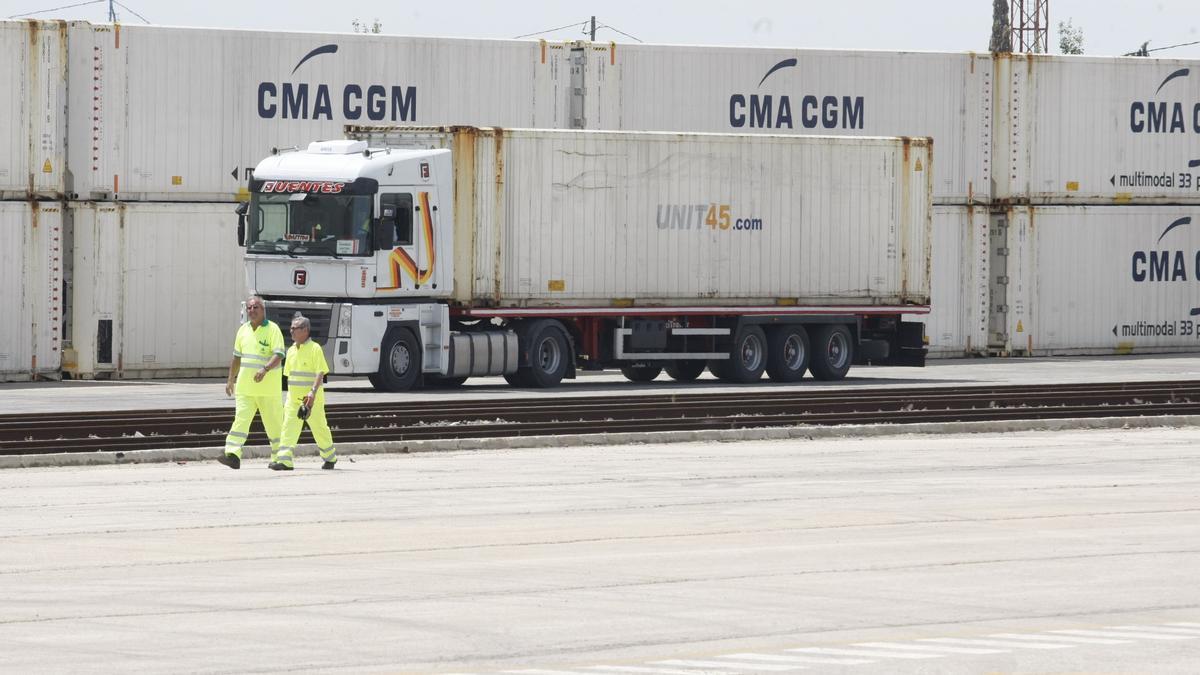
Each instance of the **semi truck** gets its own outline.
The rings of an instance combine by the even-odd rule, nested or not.
[[[239,206],[238,242],[244,247],[247,287],[265,299],[268,318],[285,325],[297,311],[311,319],[313,338],[323,345],[332,375],[366,375],[377,389],[399,392],[421,386],[455,386],[472,377],[502,376],[513,386],[550,388],[584,370],[618,369],[632,382],[649,382],[664,372],[677,381],[694,381],[707,370],[723,381],[749,384],[766,374],[776,382],[842,379],[854,363],[924,366],[926,341],[919,317],[929,312],[932,172],[932,140],[925,138],[848,137],[347,125],[344,139],[312,142],[306,149],[274,150],[256,166],[249,181],[250,200]]]

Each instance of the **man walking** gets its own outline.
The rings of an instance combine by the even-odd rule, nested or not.
[[[281,331],[277,325],[266,319],[263,301],[259,296],[252,296],[246,300],[246,312],[249,320],[239,328],[235,338],[233,354],[225,390],[227,395],[236,395],[235,419],[226,439],[225,451],[219,462],[233,469],[240,469],[242,448],[247,440],[250,426],[256,414],[261,413],[262,422],[272,449],[272,463],[280,446],[280,436],[283,411],[281,400],[282,376],[278,366],[284,355],[284,343]]]
[[[290,329],[293,342],[286,355],[284,373],[288,379],[288,393],[284,411],[281,445],[276,457],[268,467],[274,470],[293,470],[294,451],[306,420],[323,461],[321,469],[334,469],[337,459],[332,437],[325,415],[323,381],[329,371],[322,347],[310,338],[311,321],[297,312],[291,323]]]

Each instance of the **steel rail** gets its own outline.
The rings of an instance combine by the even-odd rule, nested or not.
[[[327,412],[338,443],[601,433],[618,431],[641,432],[816,425],[937,422],[1200,414],[1200,381],[1142,382],[953,387],[865,388],[813,391],[732,387],[721,392],[543,398],[453,399],[329,405]],[[72,412],[53,414],[0,416],[0,455],[221,446],[232,419],[232,409],[220,408]],[[266,443],[261,431],[252,432],[249,445]]]

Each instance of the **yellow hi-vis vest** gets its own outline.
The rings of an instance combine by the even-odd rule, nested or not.
[[[282,388],[282,373],[280,368],[276,367],[267,372],[260,382],[254,382],[254,376],[259,369],[265,367],[275,353],[282,357],[285,353],[283,336],[277,324],[265,319],[256,330],[249,321],[242,325],[236,334],[233,351],[233,355],[241,359],[235,390],[238,395],[260,396],[280,393]]]
[[[313,340],[309,339],[301,344],[294,344],[287,350],[284,372],[288,379],[288,386],[289,394],[293,396],[304,396],[312,389],[318,374],[327,374],[329,371],[322,347]]]

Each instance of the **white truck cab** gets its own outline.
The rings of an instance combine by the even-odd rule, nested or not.
[[[296,311],[312,319],[315,340],[323,344],[332,374],[368,374],[377,388],[408,389],[425,373],[436,379],[449,373],[450,334],[447,303],[453,283],[453,242],[450,150],[438,149],[368,149],[366,141],[334,140],[311,143],[305,151],[275,151],[256,166],[238,235],[244,247],[248,287],[266,299],[269,317],[285,326]],[[504,374],[506,366],[486,364],[472,368],[459,368],[463,375]],[[509,337],[511,350],[515,353],[515,337]],[[510,372],[517,367],[513,357]]]

